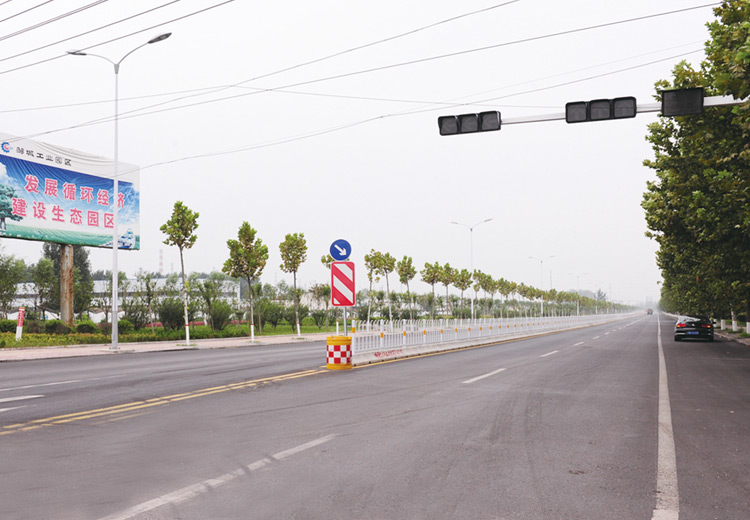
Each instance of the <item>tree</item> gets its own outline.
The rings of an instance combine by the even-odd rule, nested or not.
[[[248,292],[249,296],[251,341],[254,341],[255,332],[252,284],[257,281],[266,265],[268,258],[268,248],[256,235],[256,230],[252,228],[248,222],[243,222],[238,231],[238,240],[231,239],[226,242],[229,249],[229,258],[223,266],[223,272],[235,278],[244,278],[247,282],[250,289]]]
[[[370,253],[365,255],[364,259],[369,283],[369,292],[367,312],[367,321],[370,322],[371,312],[371,303],[373,299],[373,288],[372,290],[373,282],[379,281],[379,277],[377,275],[380,259],[380,253],[375,251],[374,249],[371,249]]]
[[[391,300],[391,295],[389,285],[389,279],[388,275],[396,269],[396,259],[388,253],[379,253],[379,257],[377,263],[377,270],[386,279],[386,290],[388,302],[389,318],[392,322],[393,318]]]
[[[455,269],[451,267],[449,263],[447,263],[440,269],[440,283],[444,285],[446,293],[446,318],[452,314],[452,309],[449,309],[449,300],[448,289],[454,282],[456,271]]]
[[[184,250],[192,248],[198,238],[195,232],[198,226],[197,220],[200,214],[191,210],[180,201],[174,203],[172,216],[160,229],[167,237],[163,242],[164,244],[178,247],[180,255],[183,303],[186,338],[186,343],[190,345],[190,338],[188,312],[188,299],[184,265]]]
[[[0,254],[0,311],[6,319],[17,293],[17,284],[21,282],[24,276],[26,270],[26,266],[22,259],[17,259],[12,255],[6,255]]]
[[[43,257],[35,264],[30,267],[32,282],[39,300],[39,307],[45,320],[46,318],[46,311],[52,300],[57,280],[54,270],[54,263],[50,258]]]
[[[12,199],[16,196],[15,189],[13,186],[6,184],[0,184],[0,230],[5,231],[6,229],[6,218],[16,221],[22,220],[22,217],[13,213],[13,208]],[[5,166],[0,163],[0,167],[5,171]]]
[[[329,271],[331,268],[331,264],[335,261],[331,255],[330,254],[326,254],[326,255],[321,256],[321,262]]]
[[[214,315],[213,311],[215,306],[222,301],[222,297],[224,292],[225,276],[219,273],[211,273],[208,277],[202,280],[197,280],[194,286],[198,291],[205,304],[205,314],[207,314],[209,323],[212,330],[217,330],[217,325],[220,325],[219,328],[223,328],[223,324],[218,324],[214,322]],[[222,308],[222,315],[224,314]]]
[[[93,278],[91,272],[88,249],[80,246],[74,246],[73,251],[74,275],[74,312],[79,314],[88,310],[91,304],[93,297]],[[52,260],[54,269],[56,281],[49,304],[51,310],[60,310],[60,284],[61,244],[53,243],[43,243],[43,256]]]
[[[307,245],[303,233],[296,233],[292,234],[287,234],[284,241],[280,245],[280,249],[282,260],[281,269],[285,272],[293,274],[294,302],[297,335],[301,337],[299,313],[299,296],[297,291],[296,278],[297,273],[300,266],[306,259],[307,251]]]
[[[397,270],[400,282],[406,286],[407,290],[407,294],[409,297],[410,305],[409,309],[410,313],[410,320],[413,320],[413,299],[409,287],[409,283],[416,275],[416,269],[413,264],[412,258],[405,255],[402,260],[397,263]]]
[[[326,327],[329,325],[329,306],[331,299],[331,288],[329,284],[316,284],[311,287],[311,292],[313,296],[318,302],[322,302],[324,304],[325,308],[323,316],[324,320],[324,323]]]
[[[460,308],[463,308],[464,291],[471,286],[471,273],[467,269],[463,269],[456,272],[454,278],[453,282],[454,286],[460,290]]]
[[[656,159],[643,163],[656,171],[657,180],[649,184],[642,203],[650,235],[660,245],[656,258],[663,275],[662,306],[669,311],[687,313],[735,314],[735,309],[743,307],[750,317],[750,285],[747,274],[750,267],[750,103],[733,107],[708,107],[701,115],[661,119],[649,126],[649,137]],[[658,81],[656,89],[704,86],[708,95],[731,95],[738,99],[747,98],[750,93],[750,4],[745,1],[725,1],[713,11],[718,18],[709,25],[710,38],[706,45],[706,58],[698,71],[683,62],[674,67],[672,82]]]
[[[435,284],[439,283],[442,269],[439,263],[435,262],[434,264],[425,263],[424,269],[420,272],[422,281],[431,285],[432,287],[432,302],[430,311],[431,319],[434,319],[435,303]]]

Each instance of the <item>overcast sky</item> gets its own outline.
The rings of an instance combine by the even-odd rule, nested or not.
[[[180,270],[178,249],[164,245],[160,229],[178,199],[200,214],[197,244],[184,255],[187,271],[219,270],[227,256],[226,239],[234,238],[241,223],[248,220],[271,251],[263,282],[291,281],[291,275],[281,272],[279,246],[287,233],[304,233],[309,245],[308,259],[298,274],[302,287],[329,280],[319,260],[336,238],[349,240],[358,269],[358,290],[366,286],[363,257],[371,249],[412,256],[417,267],[435,261],[469,269],[471,261],[470,232],[452,221],[471,225],[492,217],[473,231],[473,266],[494,276],[549,290],[602,289],[618,302],[636,303],[660,298],[654,241],[647,238],[641,197],[654,173],[641,164],[653,155],[644,135],[657,114],[640,114],[635,119],[570,125],[562,121],[508,125],[499,132],[440,137],[437,116],[499,109],[504,119],[563,112],[566,102],[635,95],[639,104],[652,103],[655,81],[668,78],[679,59],[699,64],[713,10],[708,7],[585,30],[593,27],[707,4],[698,0],[627,1],[577,0],[464,1],[424,0],[339,1],[155,0],[108,1],[50,23],[43,23],[92,3],[88,0],[50,2],[16,0],[0,5],[1,132],[113,158],[114,70],[104,59],[65,55],[66,50],[81,49],[116,60],[161,32],[173,32],[168,40],[141,48],[124,61],[120,70],[120,160],[141,167],[141,251],[119,253],[119,267],[132,276],[137,270],[164,271]],[[41,243],[2,238],[3,250],[33,264],[41,255]],[[112,269],[112,251],[91,249],[92,269]]]

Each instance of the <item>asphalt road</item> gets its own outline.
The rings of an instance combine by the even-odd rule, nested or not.
[[[658,411],[660,378],[657,316],[644,316],[600,326],[469,350],[340,371],[323,370],[323,344],[314,344],[6,363],[0,366],[0,518],[5,519],[348,519],[633,519],[674,518],[673,512],[653,513],[658,501],[657,474],[664,475]],[[679,519],[746,519],[750,506],[749,455],[744,451],[750,424],[750,350],[733,342],[672,342],[670,320],[660,317],[676,461],[675,490],[679,489]]]

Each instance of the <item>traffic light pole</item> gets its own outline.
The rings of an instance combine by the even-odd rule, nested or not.
[[[542,115],[515,117],[506,119],[502,118],[502,126],[507,125],[566,120],[566,115],[564,111],[558,113],[546,114]],[[723,106],[739,105],[749,100],[739,100],[735,99],[731,96],[713,96],[704,98],[704,107]],[[655,103],[637,104],[636,113],[647,113],[660,112],[662,108],[661,102],[653,102]]]

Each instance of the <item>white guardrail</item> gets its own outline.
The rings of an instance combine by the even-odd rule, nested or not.
[[[438,320],[354,322],[351,347],[353,356],[352,365],[361,365],[381,361],[493,343],[506,340],[574,329],[632,317],[633,313],[626,314],[605,314],[581,316],[541,317],[467,320],[452,319]]]

